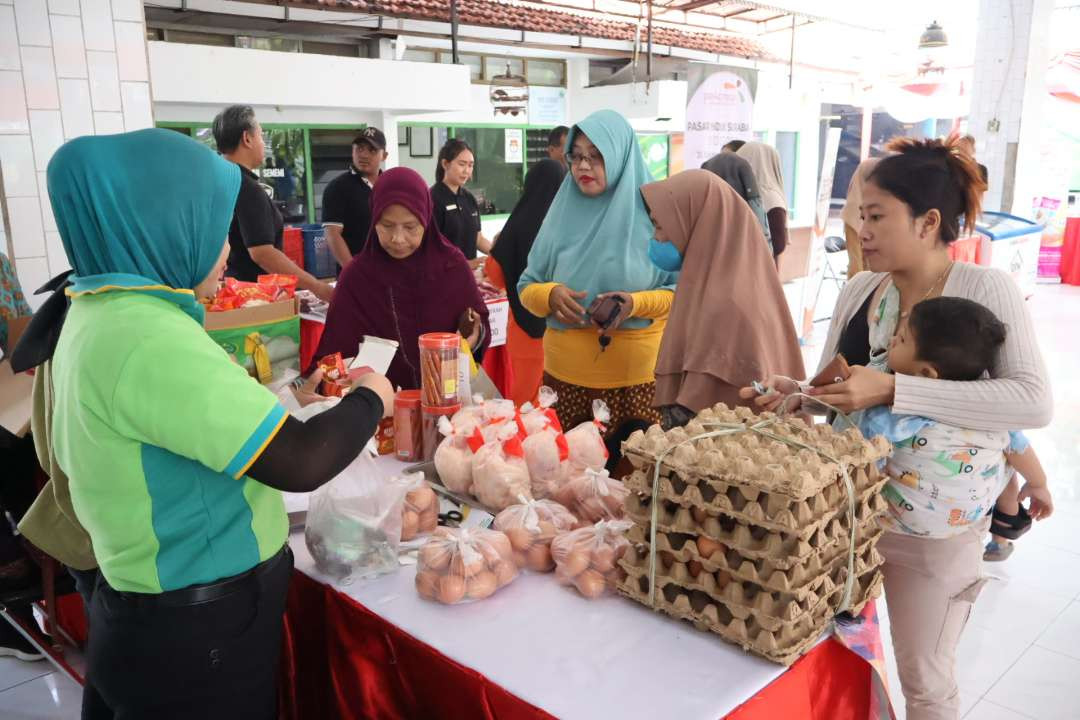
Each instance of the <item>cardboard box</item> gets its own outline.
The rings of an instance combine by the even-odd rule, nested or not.
[[[292,298],[271,304],[220,312],[207,312],[204,326],[209,334],[230,356],[234,361],[246,368],[253,377],[257,377],[255,362],[247,339],[253,333],[258,333],[258,341],[267,352],[271,368],[271,382],[278,380],[289,370],[299,371],[300,322],[298,300]]]

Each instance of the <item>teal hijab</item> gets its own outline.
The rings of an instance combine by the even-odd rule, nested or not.
[[[193,139],[166,129],[149,129],[116,135],[80,137],[66,143],[55,153],[47,168],[48,190],[62,242],[74,272],[69,296],[121,291],[146,293],[170,301],[201,323],[205,313],[191,290],[211,272],[221,253],[231,221],[240,185],[240,169]]]
[[[528,265],[518,285],[519,291],[532,284],[555,282],[588,294],[582,304],[587,307],[598,294],[609,292],[634,292],[674,287],[679,275],[659,270],[650,259],[648,253],[654,230],[640,193],[642,185],[652,182],[633,129],[625,118],[610,109],[593,114],[572,128],[567,140],[568,153],[578,133],[585,133],[604,158],[607,186],[603,195],[593,198],[583,195],[571,174],[567,174],[544,220],[528,258]],[[648,326],[652,321],[634,318],[622,323],[625,329],[638,329]],[[568,329],[553,317],[548,317],[548,326],[557,329]]]

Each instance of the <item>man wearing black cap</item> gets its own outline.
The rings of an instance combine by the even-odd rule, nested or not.
[[[352,142],[352,161],[348,169],[328,184],[324,192],[322,205],[323,223],[329,245],[339,265],[343,267],[364,247],[372,223],[371,202],[372,189],[381,171],[381,165],[387,158],[385,135],[378,128],[366,127]]]

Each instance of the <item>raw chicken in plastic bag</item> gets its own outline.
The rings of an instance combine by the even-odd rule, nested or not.
[[[569,447],[569,459],[574,470],[599,469],[606,465],[609,455],[603,436],[606,423],[610,422],[610,411],[607,405],[601,400],[594,400],[593,405],[594,420],[581,424],[566,433],[566,437]]]
[[[538,572],[550,572],[555,568],[550,549],[551,541],[559,534],[571,530],[578,520],[565,508],[551,500],[531,500],[521,497],[521,504],[511,505],[496,516],[493,527],[505,533],[509,539],[514,552],[514,560],[518,567]]]
[[[551,543],[551,551],[556,567],[556,576],[561,583],[574,585],[581,594],[590,599],[599,597],[608,589],[614,587],[621,577],[622,570],[617,564],[630,547],[630,543],[623,535],[633,524],[629,521],[615,521],[605,521],[560,535]]]
[[[433,533],[438,524],[439,506],[439,498],[427,483],[422,473],[405,476],[409,487],[403,503],[401,541],[409,541],[420,535]]]
[[[601,520],[612,520],[621,519],[625,516],[624,502],[631,492],[621,481],[610,477],[606,470],[585,470],[584,472],[573,476],[555,492],[554,499],[572,512],[585,526]]]
[[[569,446],[565,435],[550,426],[525,438],[522,444],[526,463],[530,474],[532,494],[536,498],[546,498],[555,494],[566,482],[570,475]]]
[[[467,436],[472,436],[478,428],[486,441],[494,440],[500,427],[505,423],[515,417],[516,411],[511,400],[484,400],[479,396],[475,396],[473,405],[465,407],[453,416],[452,423],[455,430]]]
[[[509,540],[504,533],[483,528],[464,528],[458,529],[438,528],[433,535],[419,550],[415,583],[418,593],[423,597],[450,605],[483,599],[513,581],[518,574]]]
[[[475,424],[468,434],[452,422],[443,417],[439,421],[439,430],[445,437],[436,450],[433,458],[439,477],[447,489],[459,493],[472,493],[474,453],[483,444],[484,440]]]
[[[305,529],[306,544],[319,570],[346,583],[353,578],[383,574],[397,569],[404,501],[409,487],[406,481],[387,481],[379,471],[369,453],[364,452],[340,474],[311,494]]]
[[[473,463],[473,478],[472,493],[486,508],[497,512],[515,503],[520,495],[532,499],[529,471],[524,456],[524,452],[514,424],[506,424],[499,432],[497,439],[486,444],[476,451]]]
[[[559,397],[550,387],[544,386],[539,389],[539,407],[534,407],[528,402],[520,408],[517,417],[517,421],[522,434],[527,437],[551,428],[562,434],[562,427],[556,412],[553,407]]]

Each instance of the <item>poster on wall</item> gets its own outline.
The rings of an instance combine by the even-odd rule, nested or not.
[[[565,88],[557,87],[529,86],[528,114],[530,125],[553,126],[566,125],[566,104],[565,100],[566,92]]]
[[[752,115],[757,76],[754,70],[706,65],[691,63],[689,69],[688,96],[683,158],[685,168],[698,168],[707,160],[720,152],[724,144],[735,139],[752,140]]]
[[[523,130],[509,128],[504,130],[504,162],[508,164],[519,164],[523,162],[524,154],[524,143]]]

